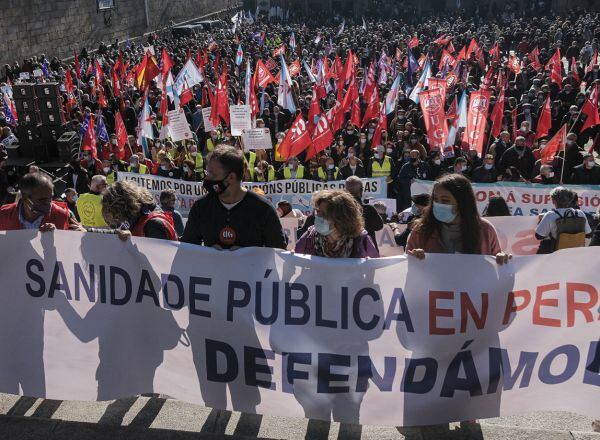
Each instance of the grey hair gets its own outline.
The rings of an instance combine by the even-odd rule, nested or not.
[[[32,193],[34,189],[38,187],[45,186],[53,190],[54,189],[54,185],[51,179],[47,175],[40,172],[36,172],[34,173],[29,173],[22,177],[19,184],[19,188],[22,194],[29,197]]]
[[[349,176],[345,182],[345,189],[352,195],[359,198],[362,194],[364,186],[362,181],[359,177],[355,176]]]
[[[553,202],[557,208],[567,208],[571,206],[573,201],[576,197],[576,193],[569,189],[562,186],[560,186],[553,189],[550,194],[551,198]]]

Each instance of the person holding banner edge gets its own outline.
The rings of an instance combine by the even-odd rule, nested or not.
[[[425,259],[427,253],[455,253],[488,255],[495,256],[496,262],[500,265],[506,264],[512,258],[511,254],[502,252],[496,231],[488,221],[480,217],[471,183],[463,176],[455,174],[450,174],[441,178],[434,183],[431,200],[425,209],[422,218],[417,220],[407,242],[406,249],[407,254],[420,260]]]

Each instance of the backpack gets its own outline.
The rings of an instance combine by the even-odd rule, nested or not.
[[[585,246],[585,228],[586,218],[578,216],[576,211],[572,209],[567,210],[563,216],[555,209],[553,210],[559,218],[555,222],[557,231],[556,232],[557,237],[549,236],[543,239],[540,244],[537,254],[548,254],[561,249],[576,247],[581,247]]]
[[[570,209],[565,212],[564,216],[560,215],[557,210],[553,210],[559,217],[556,221],[557,234],[556,241],[556,250],[585,246],[585,227],[587,220],[585,217],[579,217],[574,209]]]

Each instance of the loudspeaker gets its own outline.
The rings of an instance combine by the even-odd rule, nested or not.
[[[38,98],[38,107],[39,111],[44,112],[44,111],[49,112],[62,109],[61,101],[61,97],[54,97],[50,98]]]
[[[37,126],[25,125],[20,124],[17,128],[17,138],[19,139],[20,151],[21,155],[25,157],[35,157],[35,151],[37,148],[42,146],[42,141],[39,130]]]
[[[36,110],[35,104],[35,100],[33,98],[29,99],[23,99],[17,98],[14,100],[17,113],[19,114],[22,112],[32,112]]]
[[[15,100],[20,99],[32,99],[35,97],[34,90],[34,85],[32,84],[20,83],[22,84],[17,84],[13,85],[13,97]]]
[[[60,96],[59,83],[44,83],[42,84],[35,84],[35,95],[39,98],[55,98]]]
[[[19,124],[21,124],[29,126],[37,126],[38,122],[39,122],[38,117],[38,112],[34,111],[20,111],[22,112],[18,112]]]
[[[62,126],[47,126],[43,125],[39,127],[43,143],[47,146],[48,154],[52,157],[59,157],[59,154],[57,142],[66,129]]]
[[[39,112],[41,123],[44,125],[53,125],[51,126],[61,125],[66,122],[64,112],[60,109],[49,111],[41,111]]]
[[[41,164],[50,162],[50,157],[47,146],[45,144],[41,143],[41,144],[33,149],[33,154],[34,160],[37,164]]]
[[[79,149],[80,139],[76,131],[67,131],[62,134],[57,141],[58,156],[62,160],[66,162],[70,161],[72,156],[77,153]]]

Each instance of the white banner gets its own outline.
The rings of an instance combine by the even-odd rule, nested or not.
[[[484,210],[492,196],[501,196],[506,200],[513,216],[521,216],[538,215],[554,208],[551,201],[550,194],[555,185],[548,185],[512,182],[499,182],[497,183],[474,183],[473,187],[480,213]],[[594,214],[600,205],[600,185],[564,185],[577,193],[579,197],[579,203],[582,210]],[[433,185],[432,181],[415,180],[411,187],[411,194],[430,193]]]
[[[273,148],[269,128],[256,128],[252,129],[243,129],[241,134],[244,148],[246,151],[258,149],[265,149],[265,150]]]
[[[295,208],[307,213],[312,212],[311,197],[313,192],[324,189],[343,189],[345,184],[343,180],[325,183],[309,180],[291,179],[263,183],[243,182],[244,186],[251,189],[257,187],[265,193],[265,197],[274,205],[281,200],[288,200]],[[161,190],[172,189],[176,191],[178,199],[176,207],[186,218],[194,202],[205,193],[202,187],[202,182],[188,182],[181,180],[160,177],[155,175],[120,172],[117,175],[118,180],[130,180],[147,189],[154,195],[158,204]],[[376,198],[386,198],[387,192],[387,186],[384,178],[363,179],[365,190],[365,196]]]
[[[248,129],[252,128],[251,119],[251,110],[249,105],[230,105],[230,118],[231,134],[234,136],[241,136],[244,129]]]
[[[207,133],[211,131],[216,130],[216,128],[212,123],[210,119],[211,114],[212,110],[212,107],[205,107],[200,111],[202,111],[204,130]]]
[[[43,234],[28,230],[0,234],[0,249],[11,251],[0,268],[0,363],[0,392],[63,400],[107,400],[145,393],[159,393],[192,403],[237,411],[378,425],[407,426],[444,423],[545,410],[572,411],[596,418],[600,381],[599,304],[597,268],[588,262],[599,260],[598,248],[569,249],[545,256],[517,257],[501,268],[489,256],[429,254],[424,261],[404,257],[363,260],[310,258],[263,248],[248,248],[231,252],[138,237],[124,243],[114,236],[63,231]]]
[[[168,118],[168,134],[172,141],[175,142],[181,141],[187,139],[193,139],[192,131],[188,122],[185,116],[183,109],[179,108],[179,109],[167,112]]]

